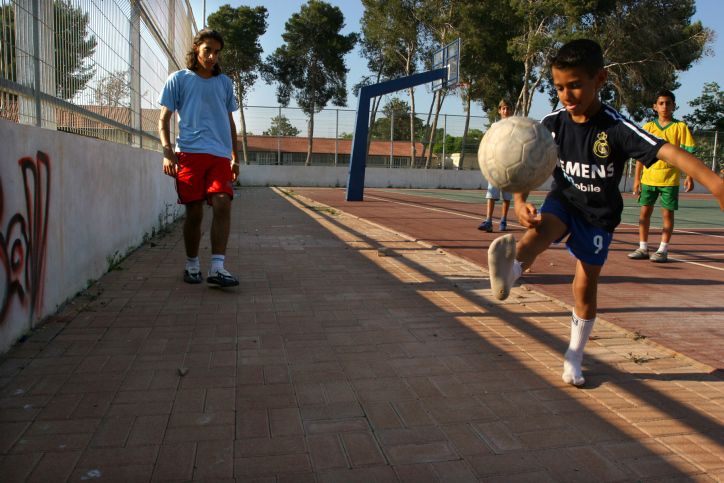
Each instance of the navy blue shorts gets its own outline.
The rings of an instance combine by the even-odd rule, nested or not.
[[[566,210],[565,206],[555,198],[547,196],[539,212],[553,214],[567,226],[567,232],[559,239],[554,242],[558,243],[567,236],[566,245],[569,252],[577,259],[591,265],[602,266],[605,262],[613,236],[613,233],[590,224]]]

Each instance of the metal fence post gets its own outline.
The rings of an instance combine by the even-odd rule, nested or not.
[[[717,156],[718,134],[718,130],[715,130],[714,135],[714,141],[712,155],[712,169],[715,173],[717,170]]]
[[[394,110],[392,110],[390,118],[391,118],[390,123],[390,162],[389,167],[391,168],[393,167],[394,153]]]
[[[140,72],[141,68],[140,53],[141,46],[140,27],[140,8],[138,0],[133,0],[131,6],[131,11],[129,31],[130,65],[129,64],[130,100],[130,117],[131,127],[136,133],[131,134],[132,145],[143,148],[143,137],[141,133],[143,126],[141,102],[141,81]]]
[[[176,55],[175,42],[175,14],[176,0],[168,0],[168,22],[167,29],[168,29],[166,42],[170,48],[172,55]],[[174,61],[175,64],[175,59],[169,59]],[[175,70],[174,68],[169,70]]]
[[[281,152],[281,141],[279,133],[277,133],[277,163],[278,165],[282,165]],[[278,119],[280,122],[282,114],[282,110],[281,106],[282,105],[278,106]]]
[[[338,154],[339,132],[339,109],[335,109],[336,114],[335,131],[335,145],[334,162],[334,166],[337,166],[338,162]]]
[[[443,135],[442,152],[442,156],[441,169],[445,170],[446,152],[446,147],[447,125],[447,114],[443,114]]]
[[[38,0],[33,0],[32,10],[33,8],[33,41],[34,63],[34,84],[35,104],[36,126],[42,126],[42,113],[40,95],[41,90],[40,67],[40,35],[39,31],[40,27],[40,12],[38,2]]]

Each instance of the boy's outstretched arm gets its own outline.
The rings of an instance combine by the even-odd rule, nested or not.
[[[516,215],[520,224],[526,228],[533,228],[539,224],[541,220],[536,208],[533,204],[526,201],[529,194],[530,193],[527,192],[523,193],[514,193],[514,199],[515,203],[514,207]]]
[[[683,171],[701,184],[714,195],[718,202],[721,210],[724,211],[724,181],[706,166],[696,157],[684,150],[666,142],[659,150],[657,157]]]

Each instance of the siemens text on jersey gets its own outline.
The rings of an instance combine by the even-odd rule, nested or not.
[[[593,165],[571,161],[559,160],[559,164],[565,178],[573,185],[580,190],[586,192],[600,192],[602,187],[592,184],[576,183],[575,178],[593,179],[604,178],[610,178],[614,177],[614,163],[609,163],[606,165]]]

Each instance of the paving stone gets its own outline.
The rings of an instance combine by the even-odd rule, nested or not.
[[[169,480],[302,482],[437,481],[627,481],[631,480],[716,481],[724,477],[722,454],[722,374],[618,328],[616,312],[603,312],[585,352],[586,387],[579,389],[563,384],[559,375],[569,329],[570,308],[549,294],[517,286],[504,305],[490,299],[486,271],[464,257],[383,226],[380,216],[413,229],[420,220],[408,217],[410,206],[382,203],[378,192],[361,204],[344,203],[341,190],[296,189],[289,197],[272,188],[243,188],[235,204],[227,260],[230,270],[241,275],[241,287],[225,291],[184,285],[177,273],[184,257],[180,222],[154,248],[147,244],[129,255],[122,271],[109,272],[99,282],[102,289],[84,312],[64,312],[51,337],[37,336],[0,357],[0,479],[10,481],[90,480],[131,481]],[[470,215],[445,232],[478,254],[489,240],[474,228],[480,207],[457,203],[454,209]],[[339,203],[335,216],[299,192]],[[706,340],[693,339],[692,354],[705,355]],[[661,313],[661,332],[678,330],[667,325],[671,314]],[[677,324],[689,323],[689,312],[679,309]],[[620,306],[630,306],[633,295],[623,294]],[[631,360],[637,353],[651,358],[643,363]],[[554,247],[550,253],[567,257],[564,249]],[[525,277],[544,277],[535,270]]]

